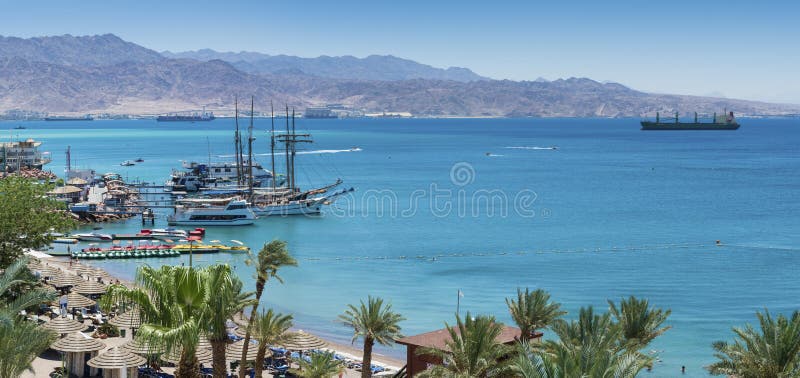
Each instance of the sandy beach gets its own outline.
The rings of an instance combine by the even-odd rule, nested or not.
[[[61,366],[60,354],[52,350],[48,350],[43,354],[37,357],[32,364],[33,370],[22,374],[23,378],[47,377],[54,368]],[[82,266],[92,266],[89,264],[72,262],[65,258],[52,256],[39,252],[28,252],[28,254],[41,260],[43,264],[58,267],[73,274],[77,274],[76,270]],[[325,340],[328,345],[327,349],[331,350],[349,359],[360,360],[364,352],[355,345],[348,345]],[[374,364],[396,371],[405,365],[405,361],[374,353],[372,357]],[[126,332],[125,337],[111,337],[100,341],[107,345],[100,353],[112,348],[120,346],[133,339],[130,332]],[[342,377],[360,377],[360,372],[353,369],[347,369]],[[129,286],[133,286],[133,282],[109,275],[112,280],[119,280],[119,283]],[[172,373],[175,368],[167,367],[161,367],[165,372]],[[303,327],[295,326],[294,331]],[[265,375],[268,376],[265,370]]]

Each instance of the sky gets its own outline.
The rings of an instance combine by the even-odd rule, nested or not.
[[[46,0],[31,2],[0,0],[0,35],[24,37],[67,34],[82,35],[113,33],[124,39],[158,51],[181,51],[209,48],[221,51],[251,51],[308,57],[350,55],[361,57],[373,54],[392,55],[439,67],[462,66],[482,75],[497,79],[525,80],[585,77],[600,81],[613,81],[646,92],[720,96],[773,102],[800,103],[800,1],[705,1],[701,0],[579,1],[494,0],[490,1],[380,1],[254,1],[155,1],[149,0],[129,1],[107,0],[56,1]]]

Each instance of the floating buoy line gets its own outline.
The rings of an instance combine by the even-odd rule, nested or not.
[[[343,262],[360,261],[371,261],[375,260],[382,261],[425,261],[434,262],[446,259],[478,257],[491,257],[518,256],[542,254],[557,254],[633,252],[644,251],[685,249],[693,248],[728,247],[729,245],[717,242],[713,243],[678,243],[656,244],[636,246],[621,246],[588,248],[566,249],[550,249],[519,251],[511,251],[444,253],[391,256],[355,256],[351,255],[343,256],[297,257],[295,258],[302,261],[339,261]],[[745,246],[735,246],[738,247],[747,247]]]

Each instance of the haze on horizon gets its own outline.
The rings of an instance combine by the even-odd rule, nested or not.
[[[406,1],[402,3],[341,1],[274,2],[240,1],[230,4],[205,0],[160,2],[147,0],[131,3],[111,3],[94,0],[71,3],[46,0],[32,4],[6,3],[0,18],[0,35],[23,37],[69,34],[82,35],[113,33],[124,39],[158,51],[182,51],[209,48],[219,51],[250,51],[307,57],[351,55],[361,57],[373,54],[397,56],[437,67],[465,67],[493,79],[529,80],[586,77],[601,81],[613,81],[646,92],[712,96],[800,104],[800,50],[798,46],[800,3],[772,1],[759,2],[733,1],[616,1],[612,2],[566,1],[555,3],[500,1],[488,3]]]

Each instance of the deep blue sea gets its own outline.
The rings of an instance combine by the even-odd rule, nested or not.
[[[268,305],[294,313],[297,326],[348,343],[351,331],[335,321],[346,305],[369,295],[384,297],[408,318],[402,325],[405,334],[415,334],[453,323],[460,288],[460,313],[492,314],[510,323],[504,299],[515,294],[516,287],[545,288],[574,316],[581,305],[607,309],[607,301],[634,294],[673,311],[668,322],[673,328],[651,346],[661,360],[647,377],[677,377],[683,364],[689,376],[706,376],[702,367],[713,361],[711,342],[732,337],[731,327],[754,321],[758,309],[787,313],[799,308],[800,216],[800,119],[743,119],[740,131],[641,132],[636,119],[360,119],[352,120],[298,120],[298,131],[312,133],[315,142],[303,149],[316,152],[298,155],[298,182],[304,187],[323,185],[340,177],[357,190],[328,209],[323,216],[260,219],[255,226],[208,229],[208,239],[240,240],[256,248],[275,237],[286,240],[301,266],[281,271],[285,284],[270,283],[265,294]],[[63,173],[66,147],[71,146],[74,166],[121,173],[124,177],[162,183],[182,159],[204,161],[232,153],[233,120],[219,119],[211,123],[161,124],[151,120],[74,122],[2,122],[3,130],[23,125],[26,130],[11,130],[5,137],[37,138],[53,156],[49,169]],[[139,264],[172,264],[189,259],[185,256],[171,259],[96,262],[106,270],[131,278]],[[249,285],[254,279],[240,254],[195,255],[196,265],[221,261],[231,263]],[[268,153],[268,119],[256,120],[256,154]],[[141,228],[140,220],[104,225],[106,233],[130,233]],[[380,349],[381,353],[404,357],[404,348]],[[145,163],[123,168],[118,163],[142,157]],[[323,150],[346,150],[356,147],[361,151],[335,153]],[[167,226],[163,215],[156,226]],[[257,157],[268,166],[268,156]]]

